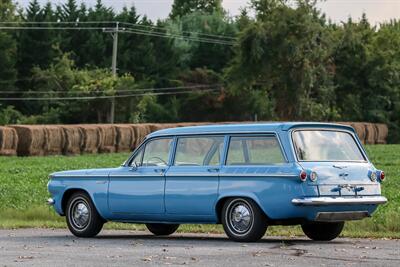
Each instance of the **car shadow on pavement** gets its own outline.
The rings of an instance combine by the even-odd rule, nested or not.
[[[199,236],[187,234],[183,236],[179,234],[168,236],[156,236],[149,234],[133,234],[131,235],[99,235],[93,239],[106,240],[111,240],[126,239],[131,240],[135,239],[144,240],[151,240],[174,241],[198,241],[209,242],[207,241],[216,242],[222,242],[236,244],[254,244],[267,243],[271,244],[275,243],[281,245],[283,244],[287,246],[303,244],[319,244],[323,245],[334,244],[344,244],[350,242],[339,239],[327,242],[318,241],[314,241],[306,238],[293,238],[265,237],[259,241],[250,243],[242,242],[235,242],[228,239],[227,237],[214,235],[208,236],[203,235]]]

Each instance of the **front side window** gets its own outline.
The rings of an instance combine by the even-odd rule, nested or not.
[[[229,145],[227,160],[226,165],[266,165],[284,163],[285,161],[283,154],[278,141],[275,136],[236,136],[231,138]]]
[[[298,160],[303,161],[364,161],[365,159],[358,146],[351,134],[346,132],[325,130],[302,130],[293,132],[293,141]]]
[[[141,165],[144,166],[167,166],[168,164],[169,159],[169,155],[173,141],[173,139],[171,138],[163,138],[161,139],[155,139],[148,142],[145,146],[144,151],[143,160]]]
[[[178,139],[176,151],[175,161],[174,165],[179,166],[200,166],[219,165],[224,140],[224,136],[210,137],[207,136],[203,137],[181,137]]]

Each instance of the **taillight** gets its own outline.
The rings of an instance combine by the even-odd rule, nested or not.
[[[310,180],[313,182],[315,182],[317,179],[317,173],[315,172],[311,172],[310,176]]]
[[[299,175],[300,180],[303,182],[305,182],[307,179],[307,173],[303,170],[302,170]]]
[[[385,175],[384,171],[380,171],[379,177],[380,181],[384,181],[385,179]]]
[[[377,176],[376,172],[372,170],[371,172],[370,170],[370,175],[369,176],[371,181],[376,182],[377,178]]]

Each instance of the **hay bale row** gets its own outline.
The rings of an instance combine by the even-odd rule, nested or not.
[[[7,127],[0,127],[0,155],[38,156],[43,155],[60,155],[58,154],[70,155],[84,153],[101,153],[124,152],[131,151],[139,145],[147,135],[152,132],[168,128],[203,125],[210,123],[181,123],[157,124],[147,123],[145,124],[117,124],[113,125],[103,124],[61,125],[15,125]],[[361,123],[351,122],[343,122],[343,124],[352,126],[356,131],[361,141],[367,144],[384,144],[388,135],[388,127],[384,124]]]
[[[359,138],[363,144],[386,144],[386,140],[388,135],[388,127],[386,124],[374,123],[351,122],[350,122],[340,122],[338,123],[348,125],[354,128]]]
[[[0,155],[8,156],[12,156],[17,154],[18,136],[16,130],[10,127],[0,127]]]

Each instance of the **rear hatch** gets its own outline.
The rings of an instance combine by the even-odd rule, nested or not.
[[[316,182],[309,182],[309,186],[316,186],[320,196],[357,196],[380,195],[380,188],[379,183],[371,181],[370,176],[371,169],[373,169],[370,163],[354,162],[298,162],[305,170],[313,171],[317,174],[317,178]]]
[[[367,158],[352,128],[343,128],[335,125],[331,127],[325,127],[317,129],[311,127],[304,129],[297,129],[292,132],[292,138],[295,151],[298,162],[308,173],[315,172],[317,175],[317,179],[314,183],[309,180],[309,186],[316,186],[320,196],[348,196],[379,195],[380,191],[379,183],[370,178],[370,175],[375,169],[372,164],[368,162]]]

